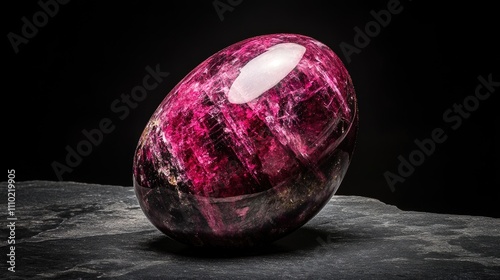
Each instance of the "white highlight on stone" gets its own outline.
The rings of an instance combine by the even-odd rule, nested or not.
[[[231,86],[228,95],[229,102],[235,104],[243,104],[255,99],[277,84],[291,72],[295,68],[302,58],[306,50],[304,46],[294,43],[282,43],[271,47],[265,52],[249,61],[245,66],[241,68],[240,73]]]

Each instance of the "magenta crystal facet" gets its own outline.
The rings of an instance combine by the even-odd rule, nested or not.
[[[271,242],[300,227],[318,213],[338,188],[350,162],[358,126],[356,97],[349,74],[339,58],[326,45],[306,36],[291,34],[274,34],[251,38],[232,45],[211,56],[192,71],[169,93],[152,116],[141,137],[135,154],[133,171],[135,191],[142,209],[150,221],[160,230],[170,237],[183,243],[201,246],[249,246]]]

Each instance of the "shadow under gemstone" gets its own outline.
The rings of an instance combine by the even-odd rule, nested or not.
[[[167,236],[162,236],[145,244],[145,250],[167,254],[171,254],[193,258],[209,259],[218,258],[236,258],[270,255],[282,255],[300,251],[311,251],[319,249],[326,249],[333,250],[334,246],[327,246],[342,240],[342,243],[357,242],[362,242],[362,239],[351,232],[332,229],[318,229],[305,226],[298,229],[286,236],[272,243],[253,247],[241,248],[196,247],[183,244],[172,239]]]

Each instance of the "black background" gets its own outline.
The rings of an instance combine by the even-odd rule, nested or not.
[[[340,48],[341,41],[353,45],[356,26],[362,29],[373,19],[369,11],[386,9],[387,1],[257,1],[244,0],[231,11],[226,11],[221,21],[211,1],[123,1],[114,3],[101,1],[73,1],[61,6],[59,12],[26,44],[21,44],[16,55],[8,39],[4,37],[4,70],[3,109],[4,168],[15,168],[18,180],[58,180],[51,165],[55,161],[65,164],[66,146],[75,147],[83,138],[82,129],[97,129],[100,119],[111,118],[116,128],[71,172],[63,175],[63,180],[105,184],[132,185],[132,158],[139,137],[150,116],[169,91],[191,70],[211,55],[225,47],[252,36],[273,33],[298,33],[312,37],[328,45],[341,57],[350,73],[355,86],[360,108],[360,125],[357,145],[351,166],[337,194],[369,196],[408,210],[493,216],[500,217],[499,166],[499,117],[495,112],[498,102],[498,89],[455,131],[443,119],[443,113],[454,104],[473,94],[480,75],[486,77],[492,72],[494,80],[500,81],[498,31],[495,8],[479,2],[439,6],[429,1],[400,1],[404,11],[393,16],[389,25],[381,30],[360,53],[351,56],[352,61],[348,63]],[[391,191],[383,175],[387,171],[397,173],[399,154],[406,158],[416,147],[413,140],[428,138],[435,127],[444,128],[449,138],[436,146],[436,151],[403,182],[395,185],[395,192]],[[170,75],[121,121],[110,109],[111,102],[141,83],[147,65],[153,67],[157,64]],[[3,4],[4,34],[21,32],[23,15],[30,19],[40,8],[36,1],[9,1]]]

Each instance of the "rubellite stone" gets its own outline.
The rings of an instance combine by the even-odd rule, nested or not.
[[[350,76],[339,58],[326,45],[306,36],[291,34],[275,34],[251,38],[232,45],[213,55],[198,66],[173,88],[154,113],[141,136],[135,155],[133,169],[135,191],[142,209],[154,226],[173,239],[190,245],[235,247],[263,244],[280,238],[303,225],[321,210],[338,188],[350,162],[358,126],[357,102]]]

